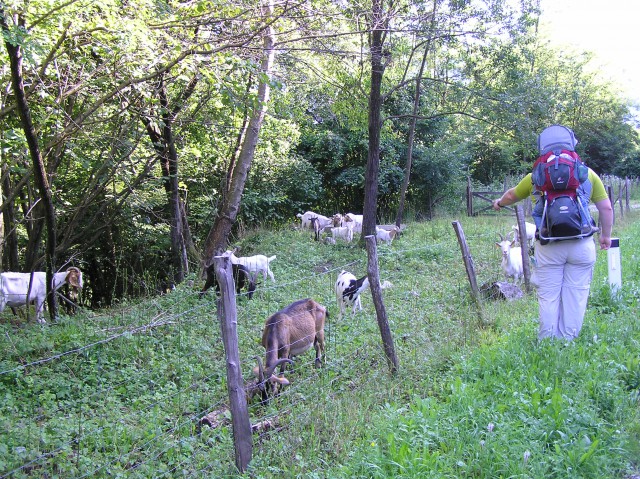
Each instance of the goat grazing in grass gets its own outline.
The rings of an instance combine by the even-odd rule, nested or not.
[[[335,286],[336,297],[339,310],[339,319],[343,316],[347,306],[351,307],[354,315],[356,311],[356,307],[362,310],[360,295],[369,285],[369,280],[367,276],[357,279],[352,273],[342,270],[337,279]]]
[[[256,288],[256,284],[248,268],[240,264],[232,264],[232,274],[235,286],[236,294],[241,294],[241,292],[246,286],[247,290],[247,298],[251,299]],[[219,292],[220,288],[216,277],[214,265],[213,263],[206,268],[206,279],[205,284],[199,294],[200,299],[208,289],[214,286],[216,291]]]
[[[515,246],[515,240],[510,240],[499,234],[501,242],[495,242],[499,249],[500,248],[502,253],[501,266],[508,281],[511,276],[514,280],[514,282],[519,282],[523,277],[523,268],[521,246]]]
[[[46,272],[23,273],[9,272],[0,273],[0,312],[4,310],[7,306],[13,308],[30,304],[31,302],[35,302],[36,312],[36,317],[39,323],[46,323],[43,313],[46,295]],[[83,288],[82,273],[77,267],[70,267],[64,272],[53,273],[52,288],[55,292],[67,283],[71,288],[70,296],[73,299],[77,298],[78,290]]]
[[[278,385],[286,385],[290,382],[282,376],[287,363],[290,363],[293,357],[302,354],[314,346],[316,353],[315,366],[319,368],[324,358],[325,341],[324,334],[325,322],[329,315],[326,308],[312,299],[308,298],[294,302],[272,315],[266,320],[262,337],[262,344],[266,351],[266,358],[264,368],[260,360],[254,369],[264,402],[268,398],[269,394],[275,391]],[[275,369],[280,365],[280,376],[274,375]]]

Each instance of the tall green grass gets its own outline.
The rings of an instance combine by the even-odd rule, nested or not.
[[[638,300],[640,296],[640,269],[637,256],[640,251],[640,224],[634,222],[620,231],[624,287],[620,296],[612,295],[608,285],[606,254],[601,252],[597,265],[585,326],[579,338],[572,342],[554,340],[537,342],[534,323],[517,326],[491,344],[481,346],[447,373],[435,392],[415,395],[406,401],[392,401],[375,414],[376,425],[354,450],[353,459],[327,473],[327,477],[407,478],[446,477],[609,478],[636,477],[640,469],[640,328]]]

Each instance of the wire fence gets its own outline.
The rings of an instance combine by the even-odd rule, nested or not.
[[[199,300],[197,286],[181,287],[166,295],[93,313],[85,312],[45,326],[24,323],[5,315],[0,366],[0,478],[45,477],[91,478],[124,475],[128,477],[211,477],[212,472],[234,474],[234,456],[226,384],[225,359],[213,290]],[[310,352],[297,358],[293,369],[287,376],[292,383],[268,406],[256,400],[249,405],[256,454],[274,438],[297,437],[321,410],[316,396],[358,400],[361,381],[386,380],[388,369],[369,292],[362,295],[364,311],[348,312],[338,321],[334,285],[340,270],[348,270],[360,277],[367,273],[365,257],[343,264],[320,263],[311,271],[299,271],[299,275],[261,283],[250,301],[241,295],[237,300],[239,345],[244,379],[251,378],[256,355],[265,356],[260,340],[265,319],[292,301],[291,292],[303,289],[307,295],[328,307],[331,313],[326,325],[326,365],[314,369],[314,357]],[[426,361],[437,361],[443,348],[464,348],[475,341],[474,307],[468,298],[468,285],[452,232],[450,237],[418,248],[400,249],[396,246],[379,248],[381,280],[392,283],[384,292],[385,304],[402,369],[423,368]],[[499,255],[493,234],[467,235],[479,271],[487,282],[500,276]]]

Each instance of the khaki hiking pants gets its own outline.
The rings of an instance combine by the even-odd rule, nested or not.
[[[531,281],[536,288],[539,306],[539,339],[550,337],[573,339],[578,336],[583,324],[596,257],[595,240],[591,238],[551,242],[543,246],[538,241],[535,246],[535,259],[536,265],[533,269]]]

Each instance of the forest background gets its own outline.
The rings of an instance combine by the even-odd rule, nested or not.
[[[326,214],[351,211],[365,214],[364,236],[378,223],[431,218],[440,211],[462,211],[468,177],[476,185],[504,185],[528,171],[536,155],[535,134],[553,122],[571,126],[579,139],[578,153],[597,173],[631,177],[640,174],[640,144],[630,100],[589,66],[593,55],[560,52],[541,34],[539,1],[394,0],[216,1],[37,0],[31,2],[5,1],[0,4],[0,20],[6,54],[0,55],[0,155],[2,199],[2,271],[56,271],[70,265],[79,266],[85,274],[84,304],[97,309],[123,297],[152,294],[185,280],[252,227],[277,227],[293,223],[296,214],[311,209]]]

